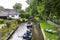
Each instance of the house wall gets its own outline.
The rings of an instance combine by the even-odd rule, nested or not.
[[[18,14],[16,15],[9,15],[9,18],[18,19],[20,18]]]

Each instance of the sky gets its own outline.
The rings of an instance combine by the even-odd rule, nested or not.
[[[5,8],[12,9],[14,4],[17,3],[21,3],[22,4],[22,8],[24,11],[27,6],[28,8],[28,3],[27,5],[26,0],[0,0],[0,6],[3,6]]]

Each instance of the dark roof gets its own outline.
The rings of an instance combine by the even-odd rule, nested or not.
[[[13,15],[18,14],[18,11],[13,9],[3,9],[5,10],[0,10],[0,16],[4,16]]]

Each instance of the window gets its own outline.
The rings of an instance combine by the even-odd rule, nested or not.
[[[14,15],[11,16],[14,17]]]

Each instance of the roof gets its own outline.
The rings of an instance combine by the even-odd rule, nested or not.
[[[6,12],[0,12],[0,16],[8,16],[8,13]]]
[[[6,12],[9,12],[7,13],[11,15],[18,14],[18,11],[14,9],[5,9]]]
[[[13,15],[18,14],[18,11],[13,9],[3,9],[5,10],[0,10],[0,16],[4,16]]]

